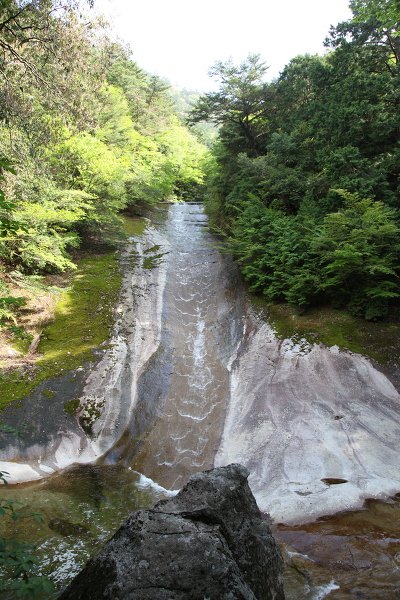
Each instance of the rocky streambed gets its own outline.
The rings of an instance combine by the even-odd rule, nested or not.
[[[397,494],[400,490],[398,443],[400,428],[400,396],[392,383],[363,356],[303,341],[280,340],[270,325],[257,318],[248,307],[237,275],[228,257],[217,251],[217,240],[203,229],[206,220],[200,204],[171,205],[166,221],[128,243],[122,258],[125,274],[113,340],[94,363],[42,385],[18,406],[11,406],[1,414],[6,423],[17,428],[24,421],[36,426],[20,441],[4,437],[0,468],[9,472],[13,482],[44,479],[24,486],[10,486],[8,492],[34,508],[44,509],[48,521],[61,520],[60,509],[52,518],[47,506],[67,498],[64,521],[81,524],[95,537],[103,519],[105,532],[111,533],[116,522],[110,516],[114,505],[120,506],[122,494],[126,494],[123,519],[133,510],[181,487],[193,472],[237,462],[250,469],[249,483],[262,512],[270,514],[275,532],[287,555],[287,598],[374,598],[395,599],[399,594],[398,564],[400,516]],[[70,560],[72,574],[96,545],[90,535],[74,530],[68,536],[51,529],[35,535],[43,552],[77,538],[83,551]],[[118,478],[122,481],[120,494],[114,494]],[[51,398],[41,393],[48,388],[54,392]]]

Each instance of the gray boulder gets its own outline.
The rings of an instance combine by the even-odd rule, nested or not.
[[[248,470],[241,465],[233,464],[193,475],[174,498],[159,502],[151,510],[139,510],[127,520],[99,553],[92,558],[61,595],[58,600],[284,600],[282,571],[283,561],[278,547],[267,524],[263,520],[247,482]]]

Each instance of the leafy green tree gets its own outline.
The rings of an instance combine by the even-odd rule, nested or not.
[[[263,82],[263,78],[268,68],[264,62],[260,61],[260,55],[248,55],[247,60],[238,66],[233,65],[232,59],[225,63],[217,61],[210,71],[210,75],[220,80],[220,88],[218,92],[211,92],[201,96],[189,116],[189,123],[197,123],[201,121],[212,121],[222,127],[220,136],[228,146],[236,153],[246,151],[255,157],[261,155],[264,149],[265,136],[268,131],[268,119],[271,113],[272,89],[269,85]]]
[[[12,233],[16,233],[22,226],[16,220],[10,219],[7,215],[17,206],[5,198],[4,191],[0,189],[0,236],[3,238]],[[10,161],[3,157],[0,157],[0,173],[7,171],[11,173],[16,174],[15,170],[12,167]],[[5,177],[1,173],[0,177],[0,181],[5,181]]]
[[[80,17],[76,10],[78,3],[73,0],[48,0],[20,2],[13,0],[2,0],[1,5],[2,9],[0,27],[0,69],[3,79],[0,115],[4,122],[18,124],[38,137],[47,120],[42,118],[44,113],[52,112],[58,116],[71,115],[77,126],[82,126],[85,121],[89,121],[94,113],[93,91],[101,86],[104,75],[104,49],[98,41],[101,24],[92,21],[90,28]],[[43,139],[52,131],[52,127],[47,127]],[[97,45],[96,57],[93,49]],[[41,100],[37,102],[38,92]]]
[[[304,307],[327,300],[337,307],[345,307],[353,314],[372,320],[382,318],[387,314],[389,302],[400,296],[400,288],[398,274],[399,267],[400,245],[398,241],[399,229],[396,223],[394,211],[381,202],[361,198],[344,190],[336,189],[336,193],[344,199],[344,207],[325,216],[321,225],[301,215],[289,217],[282,211],[265,207],[260,199],[250,194],[240,207],[228,243],[252,291],[259,292],[272,301],[286,301],[297,306]]]
[[[292,289],[295,284],[299,287],[298,274],[300,269],[308,259],[307,245],[297,219],[293,217],[287,217],[283,211],[267,208],[260,199],[250,194],[247,201],[242,204],[242,208],[233,228],[233,236],[230,240],[230,247],[238,261],[245,278],[249,281],[251,290],[262,293],[268,300],[277,301],[286,300],[301,305],[308,304],[313,291],[309,285],[306,295],[303,287],[302,294],[298,292],[295,297]]]
[[[8,169],[4,182],[7,198],[2,197],[0,222],[3,238],[0,242],[0,269],[8,271],[15,269],[24,274],[40,274],[75,267],[68,251],[78,246],[84,237],[95,236],[110,240],[120,234],[121,220],[117,214],[127,206],[142,202],[154,202],[185,196],[202,185],[204,174],[202,165],[205,149],[179,121],[171,102],[167,83],[157,77],[150,76],[130,60],[130,52],[125,47],[109,41],[100,22],[85,22],[76,9],[77,3],[68,0],[64,5],[49,0],[39,3],[4,0],[5,15],[0,35],[9,50],[4,49],[0,66],[5,82],[2,120],[0,124],[0,151],[17,166],[18,177]]]
[[[400,7],[397,0],[355,0],[349,3],[355,17],[350,21],[341,23],[331,29],[329,38],[325,39],[325,45],[333,47],[345,47],[349,44],[354,47],[361,47],[368,48],[369,53],[375,64],[375,68],[380,74],[384,69],[394,77],[398,76],[398,68],[400,58],[400,39],[399,35],[400,15]]]
[[[396,46],[398,25],[392,20],[380,21],[370,7],[389,4],[372,0],[356,3],[370,10],[364,22],[356,11],[354,20],[334,27],[327,43],[331,51],[326,57],[298,56],[287,65],[278,80],[270,85],[271,99],[265,100],[259,90],[259,100],[266,110],[272,107],[264,134],[262,154],[239,152],[239,144],[234,144],[234,130],[231,123],[223,122],[215,151],[218,167],[206,205],[212,228],[228,236],[230,246],[252,288],[274,301],[283,300],[304,307],[319,302],[329,302],[369,319],[384,318],[390,304],[398,299],[398,213],[389,207],[399,207],[400,172],[399,167],[399,71]]]
[[[317,254],[324,274],[324,278],[321,286],[337,306],[346,306],[353,314],[364,316],[368,321],[386,316],[388,309],[388,301],[399,296],[399,280],[398,276],[400,251],[399,230],[395,220],[395,212],[381,202],[363,198],[342,189],[333,190],[344,199],[344,206],[340,211],[326,215],[323,224],[311,241],[311,251]]]
[[[350,7],[354,15],[353,21],[357,22],[364,21],[374,18],[381,23],[380,30],[389,29],[393,31],[393,36],[396,37],[399,35],[398,26],[400,19],[400,5],[399,0],[350,0]]]

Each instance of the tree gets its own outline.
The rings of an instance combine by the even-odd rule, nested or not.
[[[248,55],[247,60],[238,66],[234,66],[231,59],[225,63],[217,61],[210,71],[210,75],[220,80],[220,88],[218,92],[211,92],[201,96],[189,116],[188,123],[196,123],[202,121],[210,121],[223,126],[221,130],[221,137],[234,152],[245,151],[254,156],[259,156],[263,152],[265,144],[265,136],[268,131],[268,119],[271,113],[272,89],[269,85],[263,82],[263,78],[268,68],[265,63],[260,61],[260,55]]]
[[[14,233],[20,229],[21,225],[16,221],[6,216],[17,206],[5,198],[4,190],[0,190],[0,236],[4,238],[10,233]],[[7,171],[11,173],[16,174],[9,160],[4,157],[0,157],[0,181],[6,181],[2,171]]]
[[[235,70],[232,64],[216,63],[222,82],[219,92],[201,97],[192,114],[192,120],[209,117],[220,123],[219,140],[214,151],[218,165],[206,206],[211,226],[219,233],[224,233],[244,275],[253,289],[275,301],[284,300],[302,307],[319,302],[329,302],[369,319],[384,318],[390,303],[399,298],[398,263],[398,212],[400,181],[400,71],[399,0],[352,0],[354,19],[333,27],[326,43],[331,51],[325,56],[296,56],[285,68],[278,79],[267,86],[245,79],[250,66]],[[240,100],[246,97],[248,108],[253,100],[254,111],[246,112]],[[243,135],[242,121],[250,127],[252,135]]]
[[[344,199],[344,207],[337,212],[328,214],[324,220],[323,226],[317,231],[311,242],[311,250],[319,256],[319,262],[323,270],[323,278],[321,286],[337,306],[346,306],[352,314],[363,316],[369,321],[384,317],[387,313],[389,299],[400,297],[398,275],[400,246],[398,242],[399,229],[395,221],[395,212],[381,202],[363,198],[340,189],[333,190]]]
[[[350,7],[354,15],[353,21],[357,22],[366,21],[372,17],[376,19],[381,23],[380,27],[393,29],[393,35],[398,37],[398,24],[400,20],[400,4],[399,0],[350,0]]]
[[[9,61],[20,63],[24,70],[34,76],[40,84],[50,85],[50,81],[43,77],[40,68],[30,57],[26,52],[26,47],[40,47],[48,56],[58,49],[57,24],[62,21],[64,16],[79,5],[79,0],[24,0],[0,0],[0,47],[2,51],[2,61],[0,61],[0,71],[4,71],[4,65]],[[88,0],[88,4],[92,6],[94,0]]]
[[[335,48],[350,43],[357,47],[369,48],[372,56],[374,56],[377,70],[382,73],[382,65],[395,78],[398,74],[397,66],[400,62],[400,38],[399,34],[400,20],[400,7],[399,0],[352,0],[349,5],[354,15],[353,19],[331,28],[330,37],[325,40],[325,44]]]

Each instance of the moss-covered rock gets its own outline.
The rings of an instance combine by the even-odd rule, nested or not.
[[[103,345],[109,340],[114,323],[114,311],[121,284],[120,266],[116,250],[86,255],[79,261],[77,270],[72,280],[71,286],[61,295],[55,310],[54,319],[43,331],[38,349],[39,356],[33,368],[23,378],[19,369],[0,376],[0,407],[4,407],[11,401],[20,399],[26,396],[42,381],[50,377],[55,377],[80,366],[84,361],[93,361],[94,357],[93,351]]]
[[[80,398],[73,398],[64,404],[64,411],[68,414],[74,416],[77,412],[80,405]]]
[[[260,298],[250,295],[253,308],[258,316],[272,324],[277,336],[282,339],[306,340],[310,343],[322,343],[328,347],[334,346],[370,357],[383,367],[393,368],[400,363],[400,309],[393,308],[390,315],[382,322],[369,322],[351,315],[346,310],[336,310],[329,307],[319,307],[300,313],[287,304],[271,304]]]
[[[93,435],[93,426],[95,422],[101,415],[102,409],[105,403],[104,399],[100,399],[92,397],[90,398],[84,398],[84,406],[79,415],[79,423],[82,428],[85,432],[89,436]]]

